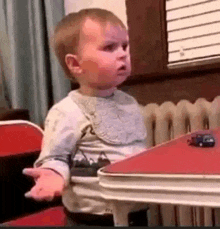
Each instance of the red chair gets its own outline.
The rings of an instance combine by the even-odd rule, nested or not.
[[[5,222],[4,225],[8,225],[17,226],[21,225],[34,226],[65,226],[65,217],[60,199],[51,203],[47,202],[37,202],[33,200],[25,198],[24,195],[34,185],[34,181],[30,178],[22,174],[22,170],[28,167],[32,167],[40,152],[43,134],[43,130],[38,126],[32,122],[21,120],[12,121],[0,121],[0,183],[1,187],[0,194],[0,201],[1,205],[0,212],[0,223]]]
[[[35,124],[28,121],[21,120],[17,120],[15,121],[0,121],[0,141],[1,145],[0,152],[0,157],[6,157],[15,155],[17,156],[22,154],[39,152],[41,148],[41,144],[43,135],[43,131],[40,127]]]
[[[65,226],[66,224],[66,218],[64,213],[64,209],[62,206],[58,206],[56,207],[50,208],[46,210],[27,216],[10,221],[3,224],[5,226]]]

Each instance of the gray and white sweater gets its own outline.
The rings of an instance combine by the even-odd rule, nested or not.
[[[137,103],[133,97],[117,89],[112,96],[106,97],[94,97],[82,95],[78,90],[73,90],[65,98],[51,108],[45,120],[45,130],[41,153],[34,166],[53,169],[62,175],[65,181],[66,188],[62,197],[64,206],[71,212],[82,212],[94,214],[102,214],[111,213],[108,204],[101,196],[101,191],[98,182],[97,169],[110,163],[120,160],[133,153],[139,152],[146,148],[146,129]]]

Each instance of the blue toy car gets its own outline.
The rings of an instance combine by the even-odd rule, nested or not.
[[[189,145],[193,145],[201,147],[205,146],[209,147],[213,147],[215,145],[215,141],[214,137],[210,134],[206,134],[205,132],[204,134],[198,133],[200,134],[196,133],[198,134],[192,134],[191,137],[190,141],[189,138],[187,141]]]

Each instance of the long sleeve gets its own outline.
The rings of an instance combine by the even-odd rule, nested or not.
[[[77,143],[77,141],[80,137],[80,131],[78,127],[78,120],[73,116],[79,116],[77,109],[74,109],[66,112],[65,106],[63,110],[58,106],[54,106],[49,112],[46,118],[45,123],[45,127],[44,136],[42,144],[42,149],[39,157],[33,166],[44,168],[49,168],[54,170],[63,176],[66,185],[68,184],[70,177],[70,168],[69,164],[71,155],[75,152]],[[62,105],[69,105],[70,108],[71,104],[65,103],[63,101]]]

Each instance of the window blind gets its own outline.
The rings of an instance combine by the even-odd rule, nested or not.
[[[194,65],[203,64],[207,62],[211,62],[220,61],[220,0],[166,0],[166,13],[167,29],[168,51],[168,68],[180,67],[186,65]]]

